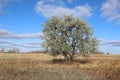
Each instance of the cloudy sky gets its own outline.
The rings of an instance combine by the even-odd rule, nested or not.
[[[42,42],[42,39],[41,39],[43,35],[42,33],[43,27],[40,25],[42,24],[49,18],[52,16],[58,16],[62,17],[64,15],[72,15],[75,17],[87,20],[90,26],[92,26],[94,29],[94,35],[100,40],[100,44],[99,49],[100,50],[104,52],[116,53],[120,53],[120,0],[0,0],[0,48],[4,48],[7,50],[14,48],[19,48],[21,52],[22,51],[28,51],[37,50],[41,49],[40,43]]]

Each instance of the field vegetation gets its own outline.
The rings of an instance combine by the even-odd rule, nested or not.
[[[40,53],[40,54],[35,53],[19,54],[11,53],[7,54],[7,53],[2,54],[1,52],[0,57],[0,80],[120,80],[120,55],[114,55],[96,54],[92,55],[88,58],[86,59],[81,56],[75,58],[74,60],[70,61],[64,61],[64,57],[62,56],[52,57],[47,54]]]

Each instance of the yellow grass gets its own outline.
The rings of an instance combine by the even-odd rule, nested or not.
[[[69,72],[70,71],[73,70],[77,72],[78,70],[83,71],[82,74],[78,72],[77,74],[84,76],[84,79],[85,80],[120,80],[120,55],[110,55],[100,54],[92,55],[86,60],[85,60],[81,57],[77,57],[75,60],[70,62],[70,61],[65,62],[60,60],[64,58],[61,56],[56,57],[52,57],[47,54],[27,54],[16,54],[12,53],[10,54],[4,53],[6,54],[0,54],[0,80],[35,80],[43,80],[52,80],[53,77],[52,76],[50,77],[49,75],[52,75],[53,72],[56,71],[62,71],[63,68],[65,72],[69,71],[68,72],[68,75],[72,73]],[[66,80],[69,79],[73,80],[72,78],[68,79],[70,78],[65,76],[63,76],[67,78],[63,79],[61,80]],[[55,80],[60,80],[62,79],[58,79],[58,77],[57,77],[53,75],[55,77],[56,77]],[[45,75],[47,74],[50,69],[51,74]],[[93,76],[97,78],[92,79],[90,76]],[[43,78],[40,77],[41,76],[40,75],[45,76],[47,76]],[[57,73],[61,75],[63,75],[62,73],[56,72]],[[40,71],[43,71],[44,70],[44,71],[42,75],[41,73]],[[90,77],[88,77],[86,78],[84,75],[86,75]],[[74,73],[73,76],[76,76]],[[80,80],[78,79],[73,79],[76,80]],[[47,67],[47,71],[45,69],[46,69]],[[22,74],[19,73],[23,72],[22,73]],[[82,80],[84,80],[83,79],[79,79]],[[54,71],[52,71],[53,69]],[[69,76],[71,77],[71,75]],[[57,60],[59,61],[56,61]],[[61,70],[58,70],[59,69]],[[86,73],[88,74],[85,74]],[[30,77],[27,77],[28,76]],[[48,79],[47,77],[48,76]]]

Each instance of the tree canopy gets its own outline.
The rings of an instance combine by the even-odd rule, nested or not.
[[[74,18],[73,16],[69,15],[65,16],[61,18],[56,16],[54,16],[49,19],[43,24],[44,28],[43,32],[44,34],[45,42],[44,46],[48,53],[49,53],[55,56],[60,54],[64,56],[66,60],[72,60],[76,54],[77,55],[88,56],[89,54],[95,50],[96,50],[98,43],[97,39],[94,37],[93,36],[93,30],[85,20],[82,20],[78,18]]]

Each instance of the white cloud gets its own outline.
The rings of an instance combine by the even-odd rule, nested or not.
[[[3,8],[7,3],[8,5],[8,1],[10,0],[0,0],[0,14],[3,13]]]
[[[72,0],[67,0],[68,3],[72,3],[74,1]]]
[[[31,38],[42,38],[43,37],[43,33],[36,33],[22,34],[18,34],[12,33],[6,30],[2,29],[0,29],[0,38],[9,38],[18,39]]]
[[[23,0],[0,0],[0,14],[4,13],[4,12],[3,8],[10,2],[22,3],[20,2]]]
[[[10,45],[14,47],[18,47],[31,48],[36,48],[40,49],[40,46],[34,46],[22,44],[12,44]]]
[[[34,42],[22,43],[18,43],[20,44],[13,42],[2,40],[0,40],[0,44],[4,45],[4,47],[6,47],[10,46],[14,48],[15,47],[30,48],[40,48],[40,41],[38,45],[38,42]],[[1,49],[3,46],[0,46]]]
[[[115,21],[120,24],[120,0],[107,0],[106,2],[102,4],[101,12],[102,10],[101,16],[108,18],[109,21]]]
[[[100,43],[99,50],[103,52],[108,53],[108,52],[114,54],[120,54],[120,40],[104,40],[104,39],[100,41]]]
[[[35,7],[36,12],[40,14],[41,14],[46,17],[57,16],[62,17],[60,16],[67,15],[73,15],[75,17],[81,17],[79,18],[84,17],[89,17],[93,14],[91,12],[91,8],[88,4],[77,6],[76,6],[73,8],[69,8],[60,4],[59,6],[59,4],[57,5],[49,3],[46,3],[46,0],[45,1],[41,1],[37,2],[36,6]],[[62,0],[61,3],[63,3]]]
[[[120,40],[113,40],[109,41],[103,41],[101,45],[108,46],[120,46]]]
[[[31,45],[40,45],[40,42],[29,42],[27,43],[24,44]]]
[[[12,43],[8,41],[4,41],[0,40],[0,44],[10,44]]]

